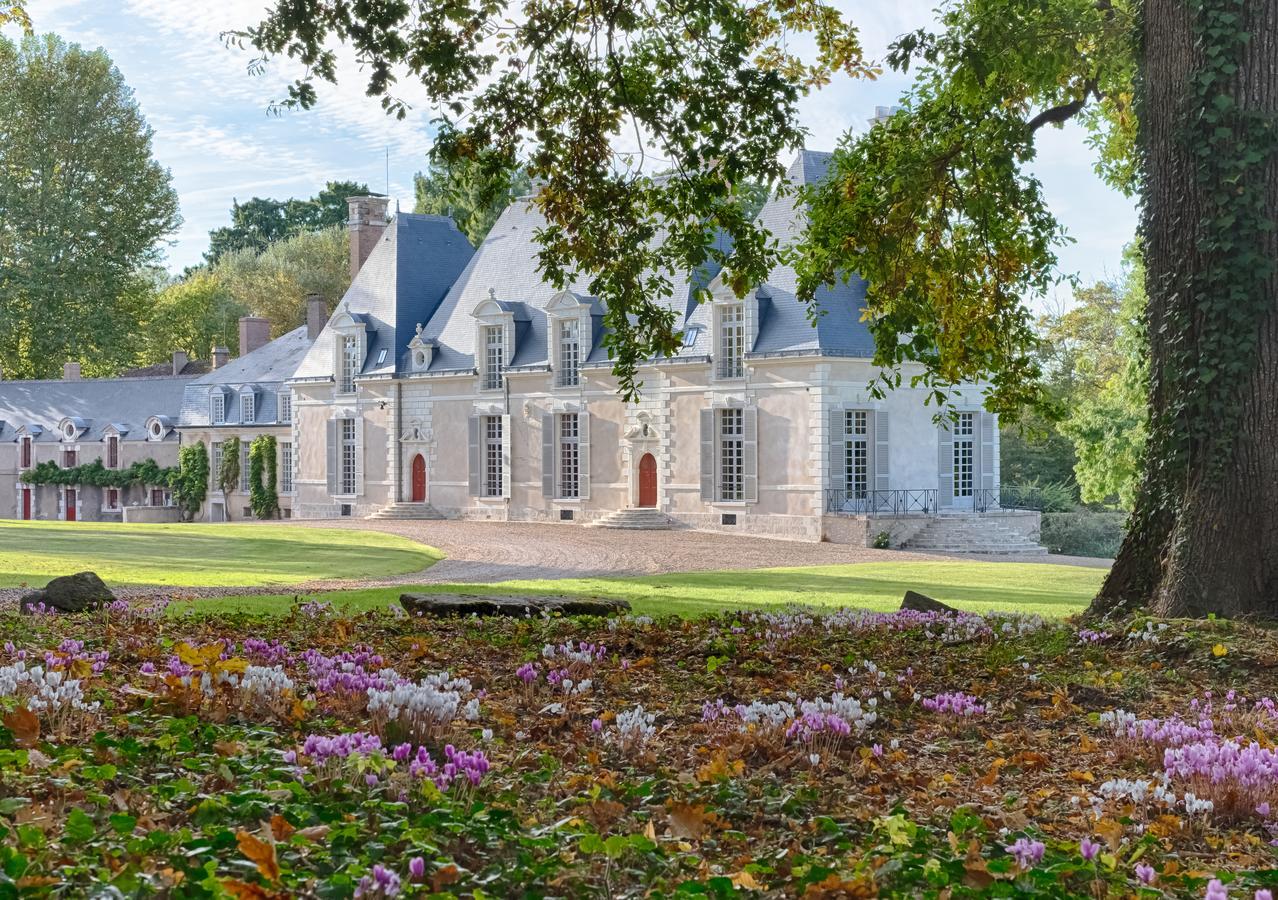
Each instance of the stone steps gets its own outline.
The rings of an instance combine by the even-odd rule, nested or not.
[[[667,530],[672,528],[673,524],[667,516],[655,508],[629,508],[612,512],[592,522],[587,523],[586,527],[637,530]]]
[[[383,508],[366,517],[371,520],[437,520],[445,518],[429,504],[425,503],[399,502]]]
[[[947,515],[933,521],[903,545],[905,549],[929,552],[960,554],[1038,556],[1046,555],[1047,550],[1021,533],[1005,526],[992,517],[972,515]]]

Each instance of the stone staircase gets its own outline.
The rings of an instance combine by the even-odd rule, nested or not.
[[[1048,554],[1046,548],[1000,522],[997,516],[946,514],[931,521],[918,533],[903,544],[903,549],[937,553],[1040,556]]]
[[[654,508],[629,508],[612,512],[592,522],[587,523],[586,527],[635,530],[667,530],[672,528],[673,524],[667,516]]]
[[[445,518],[428,503],[398,502],[381,509],[366,517],[372,520],[436,520]]]

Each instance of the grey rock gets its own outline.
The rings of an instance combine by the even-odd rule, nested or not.
[[[557,613],[564,616],[608,616],[628,612],[631,607],[627,601],[619,599],[534,596],[493,596],[405,593],[400,596],[400,603],[410,615],[439,617],[452,616],[500,616],[523,617]]]
[[[28,612],[38,604],[65,613],[71,613],[97,609],[104,605],[115,601],[115,596],[97,574],[88,571],[51,579],[43,589],[30,592],[20,599],[20,611]]]
[[[900,609],[924,612],[933,612],[937,613],[950,612],[955,614],[958,610],[939,601],[912,590],[907,590],[901,603]]]

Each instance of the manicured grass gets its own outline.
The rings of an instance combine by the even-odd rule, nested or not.
[[[283,526],[34,522],[0,522],[0,586],[42,585],[52,577],[92,569],[110,585],[203,586],[280,586],[328,578],[367,578],[409,573],[424,570],[443,556],[436,550],[395,535],[377,532]]]
[[[1043,564],[968,562],[904,562],[896,563],[868,563],[838,566],[706,572],[641,577],[499,582],[487,585],[438,585],[366,589],[313,595],[351,611],[381,609],[396,602],[403,591],[467,594],[542,595],[619,597],[630,601],[636,613],[655,615],[692,615],[741,608],[776,608],[792,603],[820,606],[853,606],[881,610],[896,609],[905,590],[913,589],[970,611],[1011,610],[1061,618],[1081,611],[1098,589],[1105,573],[1102,569]],[[198,612],[275,613],[285,611],[293,600],[290,594],[215,598],[193,601]]]

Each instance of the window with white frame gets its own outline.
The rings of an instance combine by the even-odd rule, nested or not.
[[[293,444],[289,442],[279,442],[280,458],[280,489],[282,493],[292,493],[294,489],[293,462]]]
[[[726,408],[715,411],[718,421],[718,499],[722,501],[744,501],[744,411],[739,408]]]
[[[25,435],[20,438],[20,468],[27,469],[33,467],[33,439],[30,435]]]
[[[869,489],[869,413],[865,411],[850,411],[845,412],[845,472],[848,498],[866,499]]]
[[[278,421],[285,424],[291,423],[293,419],[292,396],[290,391],[284,390],[278,394]]]
[[[501,325],[486,325],[482,329],[483,346],[484,350],[482,387],[486,390],[496,390],[501,388],[503,384],[502,375],[505,364],[505,328]]]
[[[218,484],[222,463],[222,454],[223,444],[220,442],[212,442],[210,446],[210,475],[212,484],[215,488]]]
[[[215,389],[210,396],[210,422],[214,425],[220,425],[225,423],[225,397],[221,390]]]
[[[954,496],[962,498],[974,497],[974,472],[975,414],[971,412],[960,412],[955,425],[953,445],[953,476]]]
[[[503,467],[503,446],[502,417],[496,414],[482,417],[483,453],[483,468],[482,497],[503,497],[504,472]]]
[[[252,391],[241,394],[240,399],[240,422],[250,424],[255,422],[255,395]]]
[[[558,335],[558,354],[556,380],[557,386],[575,386],[579,384],[581,355],[580,336],[580,321],[574,318],[561,320],[557,323]]]
[[[357,457],[356,426],[356,420],[352,418],[346,418],[338,420],[339,446],[339,492],[343,495],[354,495],[357,489],[356,468]]]
[[[718,347],[719,351],[717,373],[719,378],[742,378],[745,374],[744,364],[745,338],[744,306],[738,302],[719,306],[718,313],[719,336]]]
[[[556,416],[559,424],[558,433],[559,452],[558,457],[558,497],[566,499],[572,499],[580,497],[580,416],[576,413],[563,413]]]
[[[359,338],[355,335],[343,335],[341,339],[340,367],[338,389],[339,393],[355,393],[355,379],[359,371]]]
[[[250,441],[246,439],[241,439],[240,444],[240,469],[239,490],[243,493],[248,493],[250,488]]]

